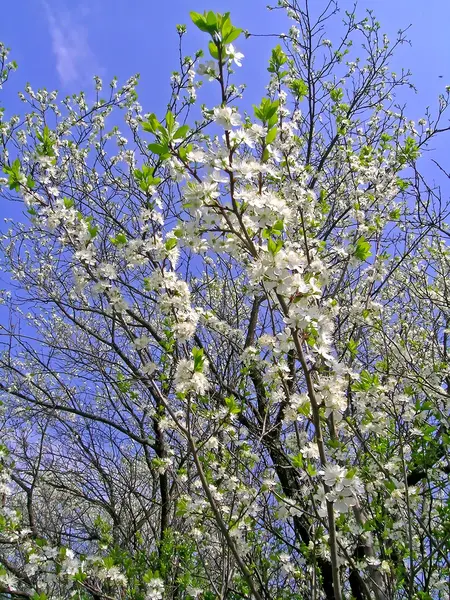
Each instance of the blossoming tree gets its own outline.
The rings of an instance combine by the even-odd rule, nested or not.
[[[3,292],[0,367],[1,414],[0,591],[4,598],[169,599],[343,600],[438,599],[449,598],[449,391],[449,208],[436,187],[426,182],[417,165],[422,150],[444,130],[449,91],[439,98],[437,114],[427,113],[416,126],[395,102],[409,85],[409,73],[393,74],[388,64],[404,33],[391,45],[371,13],[361,20],[349,12],[337,43],[324,38],[328,21],[338,14],[332,1],[315,20],[301,0],[281,0],[293,24],[273,48],[268,69],[267,92],[249,115],[240,108],[243,91],[233,71],[244,57],[234,46],[248,33],[234,26],[229,14],[191,13],[193,24],[205,33],[206,52],[182,59],[165,116],[145,113],[137,101],[136,76],[118,90],[114,80],[108,92],[96,78],[96,95],[90,103],[83,94],[57,101],[57,94],[28,87],[23,95],[24,117],[0,112],[0,161],[3,208],[8,212],[7,198],[23,203],[23,218],[8,225],[1,239],[1,260],[8,279]],[[0,46],[2,84],[16,68]],[[216,95],[215,106],[198,105],[201,83]],[[179,25],[180,47],[187,28]]]

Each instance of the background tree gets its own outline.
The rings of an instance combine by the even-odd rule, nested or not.
[[[135,76],[117,91],[115,80],[107,92],[96,78],[96,98],[89,104],[83,94],[57,102],[56,94],[29,88],[20,96],[27,108],[24,116],[1,117],[0,138],[3,196],[24,203],[24,222],[12,224],[2,239],[2,262],[11,279],[3,295],[1,342],[2,431],[0,545],[0,591],[8,596],[38,598],[191,598],[320,599],[445,599],[449,593],[448,525],[449,299],[448,205],[420,173],[417,160],[434,136],[446,130],[447,93],[440,98],[437,115],[427,114],[416,126],[395,101],[409,84],[409,73],[392,74],[388,64],[404,33],[391,44],[370,12],[363,20],[347,12],[340,42],[325,38],[328,20],[339,16],[333,1],[314,19],[306,2],[282,2],[293,24],[272,51],[266,95],[249,115],[238,112],[242,88],[234,82],[233,68],[244,58],[233,45],[244,32],[233,25],[229,14],[191,13],[193,23],[205,33],[209,56],[182,57],[164,120],[144,112],[137,100]],[[197,105],[201,81],[217,90],[216,106]],[[15,67],[1,46],[3,83]],[[187,28],[178,26],[180,45]]]

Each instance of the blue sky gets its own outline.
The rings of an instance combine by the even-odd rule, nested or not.
[[[141,72],[141,100],[153,106],[144,106],[145,110],[155,110],[166,101],[170,72],[177,67],[177,35],[175,29],[176,23],[187,23],[189,10],[201,11],[207,9],[231,12],[233,20],[237,25],[256,33],[282,32],[287,27],[281,11],[267,11],[266,0],[17,0],[9,0],[3,8],[0,26],[0,39],[12,48],[13,57],[19,62],[20,70],[15,79],[14,89],[28,81],[33,85],[59,90],[64,94],[88,88],[93,74],[98,73],[107,80],[116,74],[121,80],[136,72]],[[362,14],[365,8],[373,9],[387,32],[393,34],[399,27],[411,24],[410,37],[413,43],[412,48],[405,48],[397,55],[397,66],[411,66],[420,95],[411,107],[413,113],[432,101],[450,80],[450,42],[448,36],[448,25],[450,21],[450,1],[444,0],[359,0],[359,10]],[[250,93],[262,90],[266,80],[266,60],[273,40],[268,38],[241,40],[239,46],[246,56],[241,78],[250,83]],[[205,36],[191,26],[187,40],[191,49],[205,46]],[[340,4],[346,8],[352,4],[345,0]],[[311,4],[322,3],[321,0],[314,0]],[[333,39],[333,30],[328,36]]]
[[[268,12],[262,0],[201,1],[195,0],[19,0],[8,4],[8,19],[0,22],[0,39],[12,49],[12,56],[19,62],[20,70],[15,77],[15,89],[19,81],[22,86],[28,81],[34,86],[60,90],[64,94],[89,88],[94,73],[109,81],[115,75],[124,80],[134,73],[141,73],[140,98],[146,112],[153,112],[163,108],[168,99],[170,72],[177,69],[178,37],[176,30],[176,23],[189,23],[189,11],[210,9],[220,11],[229,10],[236,25],[258,32],[278,32],[286,29],[286,21],[280,11]],[[261,50],[268,59],[271,43],[266,39],[255,39],[251,49],[244,48],[249,56],[242,75],[249,77],[256,83],[261,81],[261,95],[264,89],[266,60],[261,61]],[[185,45],[191,51],[205,46],[206,37],[191,24]]]
[[[206,46],[206,36],[191,25],[188,11],[210,9],[220,11],[230,11],[235,24],[254,33],[273,33],[287,31],[287,21],[282,11],[267,11],[266,0],[9,0],[3,8],[0,24],[0,39],[13,49],[11,55],[19,64],[19,70],[1,93],[0,102],[10,112],[22,106],[16,99],[16,93],[28,80],[33,86],[59,90],[62,96],[79,91],[92,89],[92,76],[97,73],[107,81],[115,75],[122,81],[138,71],[141,75],[139,94],[145,112],[163,113],[168,97],[170,73],[177,68],[177,23],[189,23],[186,47],[190,52]],[[416,120],[421,117],[427,105],[436,106],[438,95],[450,81],[450,40],[447,33],[450,20],[450,0],[359,0],[358,12],[363,15],[366,8],[372,8],[391,39],[399,28],[412,24],[409,35],[413,45],[399,49],[393,66],[397,71],[402,67],[411,68],[419,93],[409,97],[407,115]],[[245,55],[243,67],[238,70],[236,82],[249,84],[245,103],[248,107],[262,97],[267,79],[266,67],[271,48],[277,41],[273,38],[257,38],[239,39],[237,45]],[[438,145],[439,154],[445,163],[450,137],[449,133]],[[326,0],[309,0],[312,7],[323,6]],[[341,8],[351,8],[351,0],[340,0]],[[332,40],[337,38],[337,31],[332,29],[326,35]],[[0,214],[4,215],[6,209],[0,205]]]

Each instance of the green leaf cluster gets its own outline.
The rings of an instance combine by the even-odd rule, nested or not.
[[[255,117],[270,128],[274,126],[277,122],[278,118],[277,113],[279,106],[279,101],[277,100],[272,101],[268,98],[263,98],[259,106],[253,105]]]
[[[271,144],[276,139],[277,131],[276,123],[278,122],[278,115],[279,101],[277,100],[272,101],[268,98],[263,98],[259,106],[257,105],[253,105],[254,113],[257,119],[259,119],[268,130],[264,140],[264,146]],[[269,152],[267,148],[264,148],[263,157],[263,161],[266,161],[269,157]]]
[[[372,374],[368,370],[363,370],[360,374],[360,379],[352,385],[352,390],[362,392],[369,391],[373,387],[379,386],[379,378],[376,373]]]
[[[54,138],[48,126],[45,126],[42,133],[36,131],[36,136],[41,143],[41,144],[37,146],[37,151],[38,155],[43,156],[55,157],[55,152],[53,146],[54,142]]]
[[[284,244],[282,239],[279,239],[275,240],[271,238],[268,241],[268,250],[271,255],[275,256],[282,249]]]
[[[296,79],[290,82],[289,86],[291,90],[295,96],[299,101],[303,100],[308,94],[308,86],[303,79]]]
[[[118,233],[115,238],[111,237],[110,240],[113,245],[118,246],[122,246],[126,245],[127,241],[127,237],[122,233]]]
[[[148,166],[149,165],[144,164],[141,169],[135,169],[133,173],[140,187],[144,192],[148,193],[152,187],[158,185],[161,180],[159,177],[154,177],[155,169]]]
[[[191,19],[196,26],[202,31],[210,34],[216,47],[229,44],[236,40],[242,32],[242,29],[237,28],[232,25],[229,12],[222,14],[211,11],[206,11],[202,14],[192,11],[190,14]]]
[[[355,257],[361,261],[366,261],[371,255],[372,257],[371,247],[370,243],[363,237],[360,237],[356,243],[355,248],[353,254]]]
[[[277,75],[279,80],[288,74],[288,71],[282,71],[281,68],[287,61],[287,57],[279,44],[272,50],[271,56],[269,62],[268,72],[273,73]]]
[[[185,139],[189,131],[189,125],[183,125],[177,128],[175,117],[171,111],[167,111],[165,118],[165,126],[161,123],[159,121],[156,116],[152,113],[142,125],[143,130],[154,134],[156,138],[155,142],[148,144],[148,149],[155,154],[156,154],[163,160],[167,160],[170,156],[170,150],[171,142]]]
[[[8,179],[9,189],[12,190],[19,191],[21,185],[25,184],[30,188],[34,188],[34,182],[31,176],[26,177],[21,171],[21,165],[20,161],[17,157],[11,164],[10,166],[5,165],[3,168],[4,172],[9,176]]]
[[[171,237],[166,240],[165,245],[166,250],[169,251],[176,247],[178,242],[177,238],[175,237]]]
[[[192,349],[192,353],[194,361],[194,372],[202,372],[204,367],[205,359],[204,353],[203,349],[195,347]]]
[[[404,146],[400,149],[399,156],[399,161],[402,166],[409,162],[413,162],[418,158],[420,153],[419,148],[417,143],[413,137],[406,138]]]
[[[334,103],[335,102],[339,102],[342,100],[344,93],[342,89],[340,88],[333,88],[330,92],[330,96]]]

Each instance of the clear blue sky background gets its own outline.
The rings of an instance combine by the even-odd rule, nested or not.
[[[277,33],[287,30],[287,21],[282,11],[267,11],[267,0],[4,0],[0,25],[0,39],[12,48],[12,56],[19,64],[19,70],[1,93],[0,102],[9,112],[19,107],[15,93],[29,81],[33,86],[60,90],[62,96],[84,89],[88,90],[92,84],[92,76],[96,73],[108,81],[116,74],[122,81],[137,72],[141,73],[140,100],[146,112],[162,113],[168,97],[170,72],[177,68],[177,23],[188,23],[187,49],[191,51],[206,46],[206,36],[189,24],[189,10],[230,11],[235,24],[254,33]],[[412,24],[409,34],[413,46],[400,49],[394,64],[396,71],[405,66],[411,68],[419,93],[409,99],[407,115],[416,120],[421,117],[427,105],[436,106],[438,95],[450,81],[450,40],[448,32],[450,21],[450,0],[360,0],[358,10],[362,16],[366,8],[373,9],[391,39],[399,28]],[[248,83],[246,106],[261,99],[267,79],[266,67],[270,49],[276,42],[273,38],[238,39],[238,48],[245,54],[244,65],[238,72],[238,82]],[[445,167],[450,169],[450,162],[444,149],[450,145],[450,133],[438,146]],[[325,0],[311,0],[311,6],[324,5]],[[341,0],[341,7],[348,8],[353,4],[348,0]],[[337,36],[337,31],[330,30],[326,35],[331,39]],[[0,204],[0,214],[5,217],[8,209]]]
[[[0,22],[0,39],[13,49],[12,55],[18,61],[20,69],[11,87],[17,88],[28,80],[35,87],[57,88],[64,94],[88,88],[93,74],[98,73],[107,80],[116,75],[123,80],[137,71],[142,75],[140,90],[145,110],[155,110],[166,101],[170,72],[177,67],[177,44],[176,23],[189,23],[189,10],[201,11],[207,9],[231,12],[233,20],[237,25],[256,33],[280,32],[286,29],[286,22],[280,11],[267,11],[267,0],[4,0]],[[450,84],[450,40],[448,32],[450,21],[450,0],[359,0],[359,11],[361,15],[367,7],[373,9],[387,32],[392,35],[399,27],[411,24],[410,37],[413,43],[412,48],[404,48],[397,57],[397,66],[411,66],[420,94],[411,107],[412,117],[417,118],[422,107],[433,101],[446,84]],[[245,63],[240,75],[250,86],[250,94],[262,90],[266,81],[266,59],[274,40],[263,38],[239,39],[239,48],[246,56]],[[205,35],[190,26],[187,40],[191,49],[205,46]],[[323,0],[312,0],[311,5],[325,4]],[[340,4],[347,8],[352,3],[345,0]],[[328,36],[333,39],[333,30]]]

